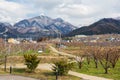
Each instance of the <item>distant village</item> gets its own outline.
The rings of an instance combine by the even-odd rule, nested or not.
[[[94,35],[90,36],[82,35],[76,35],[73,39],[73,40],[83,42],[104,42],[108,41],[112,42],[110,41],[119,42],[120,40],[120,35],[118,34],[107,34],[103,35]]]
[[[61,41],[59,37],[58,39],[57,37],[55,40],[55,38],[53,39],[45,38],[41,38],[37,40],[33,40],[32,38],[10,38],[4,39],[6,38],[0,38],[0,44],[2,42],[6,42],[15,44],[26,43],[35,43],[48,40],[57,41],[59,41],[59,39],[61,42],[83,42],[85,42],[83,43],[88,42],[94,43],[99,42],[120,42],[120,35],[118,34],[107,34],[103,35],[94,35],[90,36],[82,35],[76,35],[73,37],[61,38],[61,39]]]

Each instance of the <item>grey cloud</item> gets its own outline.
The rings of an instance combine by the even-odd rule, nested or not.
[[[21,9],[19,10],[21,11],[23,9],[24,15],[25,16],[20,15],[23,13],[19,14],[16,11],[17,15],[10,15],[12,14],[6,15],[9,16],[12,18],[14,16],[15,18],[19,18],[28,17],[27,15],[32,15],[31,17],[37,16],[43,13],[43,14],[47,14],[46,15],[53,18],[60,17],[64,18],[66,21],[70,21],[72,23],[76,25],[81,24],[91,24],[92,22],[97,20],[101,18],[108,17],[115,17],[120,16],[120,4],[119,6],[120,0],[7,0],[7,1],[12,2],[11,1],[16,3],[20,5],[23,5],[27,8],[23,8]],[[12,11],[12,13],[16,13],[14,12]],[[4,11],[6,10],[1,10]],[[4,15],[6,14],[1,14]],[[5,2],[6,0],[4,0]]]

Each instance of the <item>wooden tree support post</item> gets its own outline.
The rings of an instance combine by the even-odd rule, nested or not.
[[[10,74],[12,74],[12,66],[10,66]]]
[[[56,69],[56,80],[58,80],[58,71]]]
[[[4,68],[5,73],[6,71],[6,67],[7,59],[7,55],[5,55],[5,59]]]

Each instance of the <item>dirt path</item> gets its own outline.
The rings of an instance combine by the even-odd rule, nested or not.
[[[68,74],[82,78],[84,80],[113,80],[111,79],[110,79],[99,77],[89,75],[83,74],[77,72],[71,71],[70,70]]]
[[[37,80],[39,79],[30,78],[21,76],[11,75],[0,75],[0,80]]]
[[[70,72],[68,74],[82,78],[86,80],[111,80],[113,79],[108,79],[100,77],[93,76],[80,73],[72,71],[68,71]],[[57,51],[54,47],[50,46],[50,47],[52,51],[57,53],[58,54],[65,56],[71,57],[75,57],[77,56],[73,55],[62,52]]]
[[[52,70],[52,65],[54,64],[42,63],[44,64],[39,64],[37,68],[37,69],[48,70]],[[12,64],[12,68],[27,68],[27,66],[25,64],[21,63],[13,65]],[[6,68],[10,68],[10,64],[9,66],[8,64]],[[0,65],[0,68],[4,68],[3,64],[1,67]]]
[[[71,57],[77,57],[75,55],[69,54],[68,54],[64,52],[57,51],[54,47],[50,46],[51,50],[56,53],[60,55]]]

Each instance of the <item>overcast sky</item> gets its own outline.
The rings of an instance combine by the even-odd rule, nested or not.
[[[74,25],[78,26],[79,25],[88,25],[102,18],[120,17],[120,0],[0,0],[0,21],[5,22],[9,22],[13,24],[14,23],[19,21],[20,20],[27,18],[31,18],[37,16],[43,15],[48,16],[52,18],[56,18],[59,17],[73,24]]]

